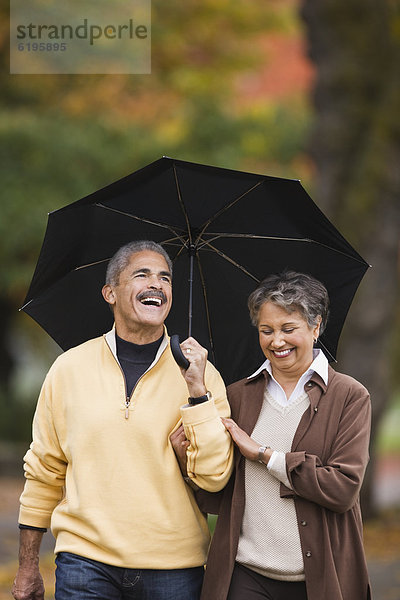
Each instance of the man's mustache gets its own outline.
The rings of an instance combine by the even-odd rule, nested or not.
[[[165,294],[162,290],[158,290],[150,291],[152,290],[147,290],[138,294],[137,297],[138,300],[141,301],[147,298],[159,298],[165,303],[167,302],[167,298]]]

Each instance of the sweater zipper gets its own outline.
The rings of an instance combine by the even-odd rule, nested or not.
[[[127,384],[125,375],[123,370],[118,360],[114,357],[118,365],[124,380],[125,396],[125,419],[129,419],[129,408],[131,403],[131,399],[133,394],[134,388],[133,389],[130,397],[127,393]]]
[[[131,402],[132,397],[138,383],[147,371],[140,376],[136,382],[133,388],[130,397],[127,393],[127,384],[125,375],[123,370],[117,358],[109,345],[107,340],[105,340],[110,350],[112,355],[118,366],[120,370],[124,380],[125,394],[125,419],[129,419],[129,409]]]
[[[108,345],[112,355],[120,370],[124,381],[125,394],[125,419],[129,419],[129,408],[131,403],[131,399],[132,397],[137,384],[140,378],[138,380],[133,388],[130,397],[127,393],[127,384],[125,375],[123,370],[118,360],[111,349],[106,339],[107,346]]]
[[[123,370],[119,362],[116,358],[113,353],[112,353],[118,365],[124,380],[125,394],[125,419],[129,419],[129,408],[131,404],[132,397],[136,388],[137,385],[145,373],[142,374],[138,379],[135,384],[133,388],[130,397],[127,393],[127,384],[125,375]]]
[[[125,402],[125,419],[128,419],[129,417],[129,409],[131,401],[130,397],[128,396],[127,395]]]
[[[121,366],[119,365],[121,371],[124,378],[125,390],[125,397],[126,395],[125,404],[125,419],[129,419],[129,409],[131,402],[131,400],[137,385],[141,379],[147,371],[140,376],[136,382],[133,388],[130,396],[127,395],[127,389],[126,378]]]

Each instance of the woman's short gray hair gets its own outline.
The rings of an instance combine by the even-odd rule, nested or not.
[[[253,325],[257,326],[260,310],[263,304],[270,301],[284,309],[289,313],[296,311],[299,312],[311,328],[318,324],[319,317],[321,317],[320,334],[324,331],[328,319],[329,309],[329,297],[326,287],[318,280],[307,274],[290,271],[285,271],[279,274],[273,274],[261,281],[259,285],[250,295],[248,300],[248,304],[250,315]]]
[[[163,256],[167,263],[170,272],[172,277],[172,262],[169,256],[163,247],[159,244],[150,240],[140,240],[131,242],[121,247],[112,257],[109,262],[106,273],[106,284],[115,286],[118,285],[121,272],[127,267],[133,254],[144,251],[150,251],[155,252]]]

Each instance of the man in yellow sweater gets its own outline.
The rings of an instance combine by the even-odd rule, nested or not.
[[[164,323],[172,303],[172,264],[164,249],[152,241],[130,243],[119,250],[109,263],[103,295],[113,311],[115,326],[112,331],[66,352],[55,361],[43,384],[33,422],[33,442],[24,459],[26,482],[21,498],[19,569],[14,582],[13,595],[16,600],[44,600],[44,589],[39,570],[39,549],[43,534],[50,525],[56,540],[56,600],[116,599],[195,600],[199,597],[209,537],[206,519],[196,504],[193,489],[196,485],[208,491],[218,491],[224,487],[231,473],[233,452],[229,436],[219,417],[230,415],[224,385],[218,372],[207,360],[207,351],[191,337],[180,344],[191,364],[186,371],[177,366],[172,356]],[[183,477],[170,440],[187,448],[187,477]]]

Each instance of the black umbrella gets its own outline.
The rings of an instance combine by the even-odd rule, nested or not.
[[[36,320],[64,350],[105,332],[112,324],[112,315],[101,294],[108,260],[120,246],[133,240],[150,239],[161,243],[173,260],[173,306],[167,321],[168,330],[184,339],[190,334],[209,350],[209,356],[228,383],[248,374],[264,359],[258,347],[257,333],[250,323],[247,307],[247,297],[262,278],[272,272],[279,272],[286,268],[308,273],[320,279],[327,286],[331,302],[330,321],[319,342],[330,359],[334,358],[343,324],[354,295],[368,265],[316,206],[298,181],[235,171],[163,157],[128,176],[88,196],[50,214],[44,241],[33,278],[22,309]]]

